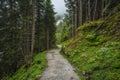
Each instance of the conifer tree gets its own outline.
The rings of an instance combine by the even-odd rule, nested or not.
[[[35,52],[39,52],[45,50],[46,46],[46,40],[45,42],[46,38],[45,40],[46,36],[45,30],[44,17],[45,12],[45,8],[44,4],[45,6],[44,2],[46,1],[42,0],[37,0],[36,9],[36,23],[35,36],[35,42],[34,49],[35,47]]]
[[[47,37],[48,35],[49,36],[49,38],[48,48],[53,47],[51,46],[55,45],[55,36],[54,38],[55,32],[55,20],[54,16],[53,5],[51,5],[51,1],[50,0],[44,1],[46,0],[0,0],[0,79],[3,79],[3,77],[10,76],[15,72],[23,65],[25,65],[26,68],[29,67],[35,54],[33,53],[37,52],[37,53],[46,49],[47,49],[47,43],[48,41],[46,41]],[[49,32],[49,34],[47,35],[47,32]]]
[[[47,44],[46,48],[49,49],[49,48],[54,46],[55,44],[55,34],[54,36],[56,28],[55,27],[55,16],[54,18],[55,13],[53,9],[53,5],[51,4],[51,0],[46,0],[45,4],[46,2],[45,6],[46,4],[45,9],[45,17],[44,18],[46,30],[46,46]]]

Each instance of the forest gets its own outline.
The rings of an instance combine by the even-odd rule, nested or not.
[[[0,60],[0,78],[3,77],[10,76],[15,72],[23,65],[25,65],[26,68],[30,66],[34,56],[39,52],[49,49],[55,46],[55,36],[54,36],[56,28],[55,27],[55,19],[54,15],[55,13],[53,10],[53,5],[52,5],[50,0],[45,0],[47,1],[41,0],[0,0],[0,40],[0,51],[1,55]]]
[[[52,4],[52,0],[0,0],[0,80],[77,80],[79,79],[71,79],[59,76],[59,74],[54,78],[46,79],[42,78],[43,74],[49,67],[49,63],[50,59],[47,59],[48,55],[52,54],[54,61],[55,53],[60,53],[59,55],[69,62],[75,69],[74,71],[80,79],[79,80],[120,80],[120,0],[64,0],[67,9],[65,14],[61,16],[62,15],[55,15],[57,14],[54,9],[54,5]],[[54,64],[50,63],[53,67],[59,65],[59,60],[58,59],[58,64]],[[56,68],[56,71],[59,70],[64,73],[60,67]],[[60,52],[57,52],[59,47],[57,46],[60,45]],[[56,23],[60,20],[59,24]],[[54,50],[51,53],[50,50]],[[66,65],[61,65],[64,67]],[[51,77],[55,77],[50,75],[49,75]],[[65,76],[70,75],[66,74]]]

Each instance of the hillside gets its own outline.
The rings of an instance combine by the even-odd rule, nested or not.
[[[24,66],[23,66],[11,77],[6,80],[38,80],[41,76],[42,73],[45,69],[47,65],[47,62],[45,58],[46,54],[46,51],[43,52],[38,54],[34,57],[33,63],[32,61],[31,65],[32,64],[31,66],[27,68]]]
[[[77,33],[75,37],[66,41],[62,43],[63,47],[62,51],[61,51],[64,56],[75,66],[77,72],[81,79],[82,80],[116,80],[120,80],[120,15],[118,14],[116,14],[116,15],[112,17],[107,21],[100,20],[92,22],[88,22],[81,26],[77,29]]]

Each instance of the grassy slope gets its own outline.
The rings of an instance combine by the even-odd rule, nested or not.
[[[91,22],[87,23],[82,26],[79,27],[77,33],[77,34],[74,38],[67,41],[62,44],[63,46],[62,52],[69,61],[76,67],[76,71],[81,78],[83,80],[104,80],[120,80],[120,19],[119,21],[120,16],[116,16],[116,17],[111,18],[103,27],[95,32],[94,33],[95,29],[104,21],[98,20],[100,21]]]
[[[45,55],[46,57],[46,52],[41,52],[43,53],[40,53],[34,57],[34,61],[33,61],[31,66],[27,69],[26,69],[23,67],[22,67],[17,71],[15,75],[14,75],[9,79],[7,80],[36,80],[40,78],[41,76],[41,74],[46,67],[46,62]]]

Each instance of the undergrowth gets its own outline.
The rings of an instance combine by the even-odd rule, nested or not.
[[[40,53],[34,57],[34,59],[31,66],[30,67],[26,69],[24,66],[22,67],[10,78],[7,80],[36,80],[40,79],[42,73],[46,67],[46,62],[45,55],[46,57],[46,52],[41,52],[43,53]]]
[[[109,21],[103,25],[105,26],[95,32],[93,31],[104,21],[98,20],[100,21],[91,22],[87,23],[82,26],[79,27],[77,33],[77,35],[73,38],[67,41],[62,43],[63,48],[62,49],[62,53],[76,68],[76,72],[77,72],[81,79],[82,80],[116,80],[120,80],[120,32],[120,23],[116,21],[113,18],[113,22]]]

